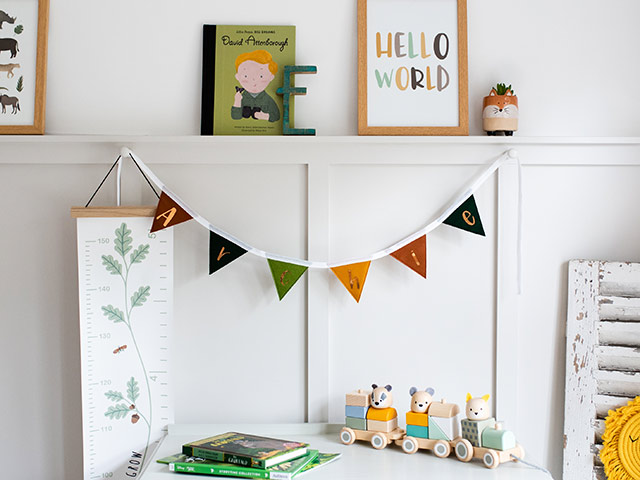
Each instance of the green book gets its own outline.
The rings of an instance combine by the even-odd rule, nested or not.
[[[245,434],[234,432],[229,432],[189,443],[182,446],[182,453],[188,456],[198,457],[217,462],[229,463],[252,468],[268,468],[283,462],[306,455],[308,444],[303,443]]]
[[[283,98],[275,92],[283,84],[284,65],[295,65],[295,26],[203,25],[203,63],[201,129],[201,135],[283,135]],[[293,125],[293,109],[290,109],[290,120]]]
[[[305,456],[289,461],[284,462],[267,469],[250,468],[226,463],[214,462],[200,458],[177,454],[173,456],[163,458],[158,460],[159,463],[168,463],[170,471],[184,473],[204,474],[220,476],[248,478],[260,478],[278,480],[290,480],[317,457],[319,452],[316,450],[310,450]]]
[[[341,457],[342,454],[339,453],[335,454],[329,453],[319,453],[314,459],[303,467],[299,472],[300,474],[308,472],[310,470],[323,466],[336,460]]]

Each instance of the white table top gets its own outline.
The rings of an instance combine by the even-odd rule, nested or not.
[[[467,479],[516,480],[542,480],[551,478],[543,472],[519,463],[509,462],[502,464],[495,469],[486,469],[478,458],[468,463],[459,462],[453,453],[449,458],[439,459],[433,453],[422,450],[410,455],[403,452],[401,448],[392,444],[382,450],[376,450],[367,442],[357,441],[352,445],[344,445],[340,442],[338,433],[343,425],[314,424],[276,425],[254,424],[226,424],[224,425],[169,425],[169,432],[154,454],[151,462],[141,477],[141,480],[165,480],[178,478],[176,473],[169,472],[167,465],[156,463],[157,459],[180,452],[182,444],[229,431],[268,436],[309,443],[311,447],[325,453],[342,453],[342,457],[332,463],[300,475],[301,479],[309,480],[364,479],[378,478],[385,479],[412,478],[426,478],[435,475],[438,480],[448,479],[463,480]],[[191,478],[206,478],[206,476],[180,475],[181,480]]]

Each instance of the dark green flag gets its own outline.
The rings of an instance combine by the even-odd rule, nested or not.
[[[268,259],[269,265],[278,294],[280,301],[292,287],[306,271],[309,268],[304,266]]]
[[[485,234],[477,207],[473,194],[467,199],[442,223],[483,236],[485,236]]]
[[[210,231],[210,248],[209,271],[210,275],[227,265],[246,253],[247,251],[236,244],[217,234]]]

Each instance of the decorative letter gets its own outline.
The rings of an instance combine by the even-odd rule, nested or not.
[[[317,67],[313,66],[284,66],[284,82],[283,87],[277,89],[276,93],[283,95],[283,135],[315,135],[315,129],[303,129],[290,127],[290,95],[306,95],[307,91],[306,87],[291,87],[291,73],[300,73],[313,74],[317,73]]]

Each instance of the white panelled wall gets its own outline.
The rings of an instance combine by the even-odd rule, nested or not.
[[[109,138],[66,136],[35,139],[0,138],[0,190],[6,206],[0,245],[0,367],[2,426],[0,448],[9,459],[24,458],[25,444],[34,453],[28,463],[10,462],[2,468],[7,478],[76,479],[82,476],[80,374],[75,226],[68,207],[85,203],[123,144],[134,150],[173,191],[212,223],[261,249],[283,255],[333,261],[366,255],[405,237],[433,219],[487,163],[508,148],[517,149],[523,162],[523,295],[514,294],[517,220],[515,167],[491,178],[476,194],[487,238],[443,226],[428,236],[428,277],[427,281],[389,257],[374,262],[358,305],[329,271],[311,271],[279,303],[265,260],[246,255],[209,278],[207,232],[191,221],[176,228],[174,366],[178,423],[342,421],[344,392],[376,382],[393,384],[398,411],[407,409],[409,386],[434,387],[437,395],[461,403],[467,390],[476,395],[491,393],[499,412],[533,461],[548,467],[560,479],[562,467],[567,260],[574,258],[640,261],[640,229],[633,206],[640,202],[640,120],[633,106],[640,104],[640,93],[629,80],[640,76],[640,62],[633,61],[640,34],[634,23],[640,15],[640,3],[624,0],[605,5],[597,1],[525,2],[469,1],[470,134],[480,135],[480,100],[496,82],[512,83],[521,103],[521,130],[505,144],[483,138],[391,139],[342,137],[356,133],[356,2],[246,1],[242,3],[114,0],[106,3],[71,0],[51,4],[47,114],[47,134],[112,134]],[[296,105],[297,126],[316,127],[320,139],[204,139],[163,135],[196,135],[199,130],[201,23],[296,24],[298,63],[318,65],[318,75],[301,78],[310,91]],[[124,169],[123,204],[150,204],[155,199],[133,168]],[[109,183],[93,204],[114,204],[115,190]]]

